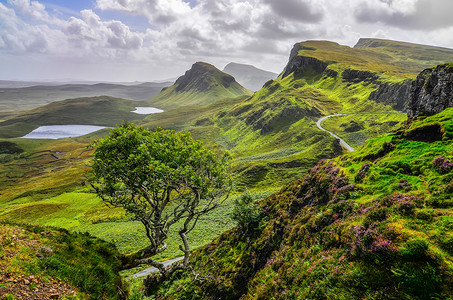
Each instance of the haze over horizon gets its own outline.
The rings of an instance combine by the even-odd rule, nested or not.
[[[346,45],[353,46],[359,38],[372,37],[453,48],[453,20],[450,16],[453,6],[452,0],[348,0],[344,1],[324,0],[161,0],[88,0],[74,1],[52,0],[33,1],[27,0],[0,0],[0,80],[28,80],[43,81],[64,79],[94,81],[151,81],[181,76],[195,61],[203,61],[213,64],[220,69],[230,62],[250,64],[262,69],[280,73],[287,61],[289,52],[294,43],[310,39],[334,41]]]

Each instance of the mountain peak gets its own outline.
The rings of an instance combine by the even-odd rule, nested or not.
[[[225,69],[222,71],[232,75],[240,84],[249,89],[255,91],[259,90],[264,84],[266,82],[277,77],[278,74],[260,69],[252,65],[247,64],[243,64],[232,62],[225,66]]]
[[[186,71],[184,75],[180,77],[176,80],[175,84],[162,90],[160,94],[149,100],[149,104],[168,109],[179,106],[196,105],[207,105],[221,99],[232,98],[250,95],[251,92],[238,83],[234,77],[221,71],[214,66],[204,62],[197,62],[192,65],[190,70]]]
[[[178,92],[187,92],[194,89],[199,92],[206,92],[215,87],[219,85],[228,88],[232,84],[236,82],[234,77],[219,70],[214,66],[210,64],[203,62],[197,62],[192,65],[190,70],[186,71],[184,75],[178,78],[175,83],[176,87],[175,90]]]

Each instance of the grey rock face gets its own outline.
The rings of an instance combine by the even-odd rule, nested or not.
[[[298,43],[299,44],[295,44],[291,52],[289,61],[282,74],[282,78],[283,78],[294,72],[295,75],[301,75],[306,72],[313,71],[319,74],[323,72],[327,68],[328,64],[317,59],[312,57],[304,56],[299,56],[298,54],[300,50],[315,50],[311,48],[305,47]]]
[[[376,102],[381,103],[392,106],[395,109],[400,110],[404,110],[406,101],[408,100],[412,80],[408,79],[400,83],[391,84],[383,83],[378,83],[379,85],[378,89],[377,89],[370,94],[369,99]]]
[[[449,107],[453,106],[453,64],[444,64],[436,67],[425,70],[420,73],[412,84],[408,101],[406,106],[408,117],[411,118],[420,115],[433,115],[438,113]]]
[[[376,74],[368,71],[364,71],[351,69],[347,69],[342,72],[342,79],[348,82],[356,83],[361,82],[373,82],[379,79],[379,76]]]

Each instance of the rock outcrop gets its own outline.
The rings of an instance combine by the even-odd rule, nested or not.
[[[317,59],[312,57],[299,55],[299,51],[304,50],[316,50],[312,48],[305,47],[299,43],[296,43],[293,48],[290,55],[289,61],[281,75],[282,79],[283,78],[293,73],[296,75],[301,75],[307,72],[314,72],[318,74],[322,73],[327,68],[328,64]]]
[[[406,108],[409,119],[419,115],[425,115],[430,116],[438,113],[449,107],[453,107],[453,63],[443,64],[433,68],[426,69],[420,73],[412,84],[410,91],[409,97]]]
[[[378,89],[377,89],[370,94],[369,99],[376,102],[381,103],[392,106],[395,110],[403,110],[404,112],[406,102],[409,96],[410,89],[412,80],[408,79],[400,83],[391,84],[385,83],[378,83],[379,85]]]
[[[379,76],[373,72],[358,70],[351,69],[347,69],[342,72],[342,79],[345,81],[353,83],[366,82],[374,82],[378,80]]]

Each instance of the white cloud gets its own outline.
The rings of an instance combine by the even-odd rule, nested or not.
[[[16,57],[18,61],[22,58],[39,53],[41,58],[47,56],[46,62],[55,61],[75,66],[66,70],[79,70],[93,76],[120,73],[134,81],[142,78],[132,76],[135,69],[137,76],[154,72],[156,77],[171,77],[182,73],[196,61],[202,60],[221,66],[232,61],[253,64],[279,73],[287,62],[289,51],[294,43],[309,39],[331,40],[353,46],[359,37],[377,37],[448,46],[453,46],[453,19],[449,17],[453,4],[451,0],[227,0],[199,0],[192,6],[182,0],[97,0],[94,6],[78,12],[53,5],[47,7],[41,1],[19,0],[8,0],[6,4],[0,3],[0,57]],[[137,27],[137,23],[127,22],[138,16],[148,21],[148,27]],[[38,60],[34,60],[32,66],[38,65]]]
[[[360,23],[379,23],[409,30],[419,30],[428,31],[453,26],[453,18],[450,17],[453,10],[453,1],[449,0],[361,0],[356,7],[354,16]]]
[[[103,51],[107,50],[126,49],[139,49],[143,43],[143,34],[132,32],[128,26],[118,21],[102,21],[98,15],[91,10],[83,10],[81,12],[82,18],[71,17],[66,23],[63,32],[65,33],[70,45],[74,47],[89,50],[102,56]]]

